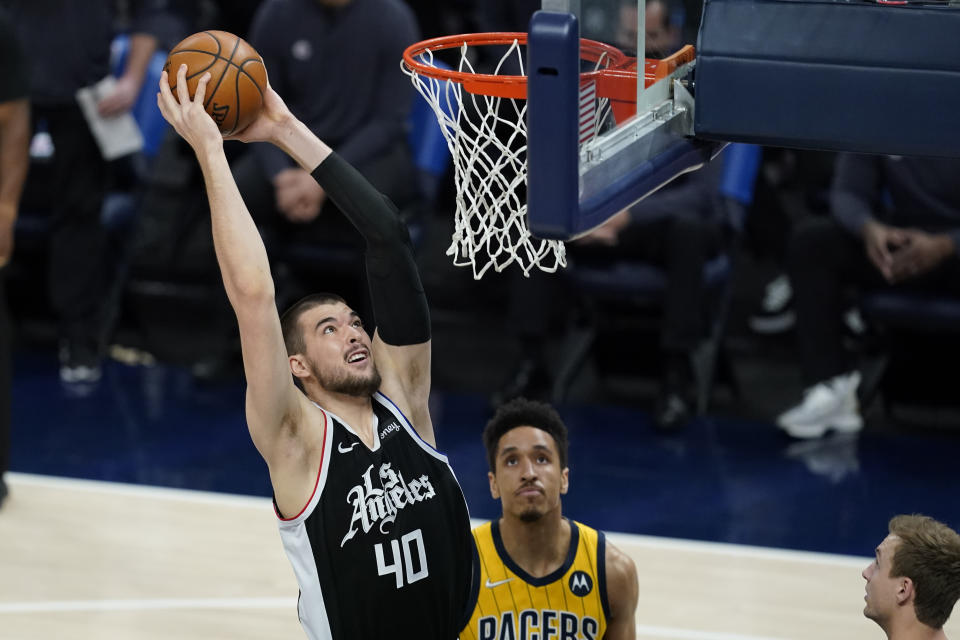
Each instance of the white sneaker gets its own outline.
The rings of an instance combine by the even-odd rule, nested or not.
[[[855,371],[817,384],[805,391],[803,402],[781,414],[776,421],[778,426],[792,437],[804,439],[820,438],[830,429],[843,433],[859,432],[864,424],[859,410],[856,392],[860,381],[860,373]]]

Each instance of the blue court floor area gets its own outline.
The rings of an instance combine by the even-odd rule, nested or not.
[[[792,442],[766,421],[719,417],[699,418],[682,433],[668,437],[655,434],[647,411],[630,406],[605,406],[580,402],[558,407],[571,431],[570,492],[564,499],[564,514],[604,530],[868,556],[885,534],[887,519],[900,512],[923,512],[956,527],[960,524],[957,463],[960,440],[956,432],[866,430],[857,436],[808,442]],[[199,382],[187,369],[170,366],[131,366],[109,361],[100,385],[89,397],[71,397],[60,386],[53,352],[20,349],[14,362],[12,471],[263,496],[270,494],[267,470],[250,441],[242,414],[244,387],[238,375],[215,382]],[[475,518],[496,517],[499,505],[490,498],[480,431],[491,413],[485,394],[441,390],[435,378],[432,403],[439,447],[449,455]]]

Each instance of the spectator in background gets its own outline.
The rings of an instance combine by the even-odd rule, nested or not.
[[[109,74],[110,48],[120,11],[114,0],[92,0],[80,3],[69,0],[7,0],[11,18],[27,59],[33,119],[44,122],[54,145],[51,192],[55,193],[50,230],[48,289],[51,303],[59,323],[60,351],[60,377],[64,383],[86,387],[100,380],[108,282],[105,232],[100,217],[108,181],[108,168],[75,98],[78,89],[95,84]],[[131,46],[125,71],[110,94],[103,97],[97,107],[102,117],[114,116],[129,110],[137,98],[150,57],[156,49],[159,35],[168,35],[170,12],[161,0],[136,0],[128,4],[131,16]]]
[[[693,379],[691,361],[692,352],[705,337],[707,329],[703,275],[705,263],[723,247],[724,224],[717,206],[717,196],[722,168],[722,156],[700,170],[680,177],[646,198],[613,216],[607,223],[581,239],[568,245],[573,269],[579,263],[606,263],[621,259],[648,261],[665,269],[669,283],[665,299],[660,339],[664,364],[655,418],[657,426],[665,431],[683,427],[691,413]],[[545,347],[551,322],[564,315],[551,301],[564,299],[554,290],[563,283],[553,274],[538,274],[530,278],[515,276],[510,289],[509,323],[517,332],[523,353],[520,361],[505,385],[494,397],[496,403],[521,395],[543,396],[553,383],[546,364]],[[647,32],[670,33],[673,40],[650,42],[665,51],[674,51],[679,45],[679,32],[669,26],[669,12],[660,0],[646,4]],[[648,50],[648,56],[659,57],[660,51]]]
[[[716,205],[722,162],[721,156],[700,170],[680,177],[631,207],[613,216],[606,224],[579,240],[568,244],[572,270],[579,265],[609,263],[621,259],[647,261],[665,269],[668,282],[659,337],[663,362],[660,391],[655,412],[656,426],[668,431],[683,427],[691,413],[693,380],[691,362],[692,352],[706,336],[707,327],[703,276],[704,265],[723,248],[724,222]],[[552,384],[545,353],[551,324],[564,315],[554,302],[566,298],[555,289],[565,286],[558,274],[537,274],[527,278],[518,274],[511,283],[508,322],[517,332],[523,353],[520,362],[503,388],[494,399],[499,401],[525,394],[543,396]]]
[[[249,40],[249,31],[254,15],[263,0],[212,0],[215,9],[212,13],[215,22],[209,27],[230,32],[243,38]],[[192,3],[197,0],[188,0]]]
[[[17,216],[20,197],[27,174],[30,136],[28,86],[25,64],[18,42],[7,15],[0,9],[0,507],[7,495],[7,487],[3,477],[8,468],[9,460],[11,405],[11,375],[12,326],[7,308],[4,287],[4,268],[9,261],[14,247],[14,225]]]
[[[416,173],[405,137],[405,125],[413,96],[413,88],[399,67],[404,49],[420,39],[412,11],[399,0],[266,0],[256,13],[249,40],[263,58],[273,87],[282,95],[293,113],[401,208],[418,196]],[[359,247],[359,239],[350,225],[338,214],[336,231],[330,229],[331,220],[325,223],[321,231],[310,225],[328,206],[325,192],[307,172],[295,166],[282,150],[269,145],[256,145],[233,162],[234,175],[259,226],[278,233],[315,236],[319,242],[330,242],[331,235]]]
[[[898,515],[889,521],[889,535],[877,546],[875,560],[862,571],[866,589],[864,615],[878,624],[883,630],[889,640],[947,640],[943,628],[960,596],[960,535],[949,527],[929,517],[918,515]]]
[[[456,34],[480,32],[489,30],[483,23],[483,16],[488,7],[497,4],[488,0],[405,0],[407,4],[415,15],[419,29],[424,39]]]
[[[681,30],[676,22],[678,18],[682,21],[682,14],[666,0],[649,0],[645,6],[645,45],[646,57],[652,59],[663,59],[674,53],[684,44],[681,39]],[[637,25],[638,7],[636,1],[622,1],[619,7],[619,15],[615,26],[616,34],[614,43],[630,56],[635,55],[637,50]]]
[[[519,31],[523,32],[527,31],[529,20],[533,13],[541,9],[542,0],[493,0],[482,4],[481,18],[483,22],[485,31],[496,32],[500,31],[509,32]]]
[[[956,256],[960,235],[960,183],[956,178],[960,169],[959,160],[840,154],[830,195],[832,218],[809,218],[798,225],[791,238],[787,265],[796,300],[797,326],[802,368],[808,387],[801,403],[778,416],[777,423],[787,434],[799,438],[819,438],[831,429],[843,432],[859,432],[863,423],[856,396],[861,375],[846,361],[841,339],[846,289],[897,288],[960,294],[960,261]]]
[[[760,260],[769,262],[777,269],[764,286],[763,294],[748,318],[748,327],[759,335],[777,335],[793,329],[796,323],[793,289],[786,272],[787,247],[793,226],[801,219],[811,216],[830,216],[829,194],[834,172],[836,152],[773,148],[768,146],[764,151],[762,179],[758,184],[756,198],[764,216],[753,216],[748,220],[744,231],[745,243],[749,245],[754,256]],[[845,321],[850,331],[855,335],[863,332],[862,322],[856,309],[852,308],[845,313]]]

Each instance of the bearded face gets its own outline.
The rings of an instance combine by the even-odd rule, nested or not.
[[[382,381],[380,374],[374,363],[367,371],[357,372],[351,371],[339,366],[331,367],[324,367],[307,357],[307,362],[311,372],[322,388],[329,392],[358,397],[369,397],[379,389]]]

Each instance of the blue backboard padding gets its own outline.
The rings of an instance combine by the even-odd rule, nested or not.
[[[690,138],[692,139],[679,139],[660,153],[643,162],[598,193],[579,202],[579,214],[576,218],[575,224],[566,230],[567,237],[580,235],[600,225],[612,215],[636,202],[680,174],[699,167],[707,162],[723,148],[724,144]]]
[[[697,136],[767,145],[855,152],[960,157],[960,54],[960,8],[945,6],[885,6],[862,2],[816,2],[808,0],[706,0],[697,46],[695,130]]]
[[[640,163],[597,192],[581,199],[579,189],[579,32],[576,17],[567,13],[537,11],[530,20],[528,44],[528,225],[535,237],[566,240],[581,235],[605,222],[609,217],[640,199],[678,175],[708,161],[723,147],[723,143],[680,138],[660,154]]]
[[[598,193],[581,201],[557,202],[556,206],[567,211],[568,215],[546,216],[537,221],[531,216],[528,221],[532,232],[536,237],[566,240],[581,235],[605,222],[609,217],[639,200],[680,174],[700,166],[711,159],[725,145],[721,143],[694,139],[680,139],[661,153],[642,163]]]
[[[527,186],[528,222],[533,233],[542,238],[567,238],[571,228],[575,227],[578,211],[579,141],[578,121],[579,111],[579,27],[574,14],[536,11],[530,19],[527,51],[528,79],[527,150],[528,171]]]

